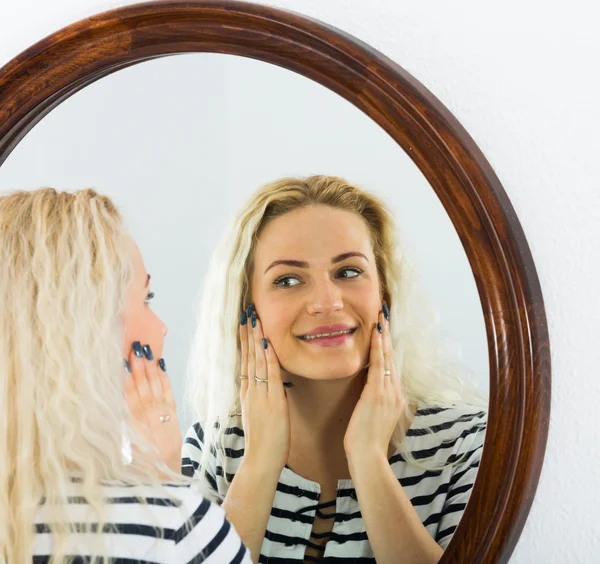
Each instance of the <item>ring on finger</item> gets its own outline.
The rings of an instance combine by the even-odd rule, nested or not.
[[[168,414],[164,415],[161,415],[159,418],[160,422],[163,423],[170,421],[170,415]]]
[[[240,375],[240,380],[247,380],[248,378],[248,376],[246,375]]]
[[[391,370],[387,369],[383,371],[385,376],[390,376],[391,374]]]
[[[268,383],[268,379],[263,379],[259,378],[256,376],[254,376],[254,378],[257,382],[264,383]]]

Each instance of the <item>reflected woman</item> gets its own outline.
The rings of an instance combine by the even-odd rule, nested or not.
[[[2,360],[0,371],[0,461],[0,562],[118,562],[250,562],[249,554],[217,505],[211,504],[190,481],[169,471],[173,452],[165,438],[172,436],[177,424],[173,403],[154,402],[157,411],[144,409],[149,397],[171,397],[167,373],[158,367],[167,328],[149,307],[149,281],[140,252],[123,228],[118,211],[109,199],[87,189],[71,194],[47,189],[30,192],[19,192],[0,197],[0,353]],[[148,425],[136,425],[147,418],[162,420],[160,433],[150,436]],[[133,460],[127,460],[123,452],[124,435],[131,440]],[[162,462],[150,448],[150,440],[166,455]],[[135,425],[128,409],[128,401],[135,413]]]
[[[436,562],[449,542],[470,496],[481,455],[486,424],[485,402],[460,379],[460,370],[442,353],[407,262],[397,242],[394,220],[380,200],[336,177],[316,176],[304,179],[283,179],[263,187],[250,199],[214,254],[203,293],[192,364],[191,395],[199,420],[189,431],[183,446],[182,472],[202,479],[221,497],[223,508],[257,561],[315,562],[323,558],[384,562]]]

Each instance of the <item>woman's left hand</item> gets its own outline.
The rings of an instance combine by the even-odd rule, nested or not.
[[[352,466],[352,457],[356,456],[363,460],[367,456],[388,456],[388,449],[393,432],[403,411],[405,401],[396,368],[388,322],[380,311],[377,325],[373,329],[371,337],[370,362],[364,388],[352,415],[344,437],[344,446],[348,461]]]

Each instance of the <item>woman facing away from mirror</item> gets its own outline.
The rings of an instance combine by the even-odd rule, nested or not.
[[[487,403],[474,389],[463,383],[460,366],[443,352],[405,256],[397,241],[394,220],[380,200],[336,177],[316,176],[305,179],[282,179],[260,189],[246,204],[214,253],[203,290],[191,366],[190,395],[199,420],[188,432],[183,445],[182,472],[200,479],[219,496],[227,515],[258,562],[375,561],[382,563],[437,562],[454,533],[472,490],[482,450],[487,418]]]
[[[149,309],[149,278],[137,246],[123,229],[118,211],[109,199],[87,189],[71,194],[44,189],[31,192],[18,192],[0,197],[0,354],[3,360],[0,370],[0,461],[0,563],[85,562],[250,562],[250,556],[220,507],[209,502],[188,478],[171,473],[152,445],[171,455],[163,440],[178,424],[168,416],[172,406],[157,404],[157,411],[142,411],[149,397],[171,397],[166,371],[158,368],[166,327]],[[150,426],[139,423],[144,417],[159,418],[164,422],[163,435],[150,436]],[[124,456],[124,436],[130,441],[132,457]],[[128,403],[136,412],[132,418]]]

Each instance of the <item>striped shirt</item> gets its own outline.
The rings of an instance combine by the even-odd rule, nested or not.
[[[81,493],[80,481],[74,478],[69,485],[69,500],[68,513],[74,532],[69,537],[66,555],[75,556],[74,564],[90,563],[94,556],[106,555],[113,564],[154,564],[197,563],[204,562],[212,564],[231,563],[251,563],[250,555],[231,524],[226,520],[222,508],[210,502],[202,496],[195,486],[168,484],[161,490],[148,486],[104,485],[106,504],[106,524],[103,528],[104,535],[93,534],[98,530],[97,521]],[[35,524],[34,564],[48,563],[53,550],[54,539],[47,522],[47,511],[42,501]],[[91,525],[92,532],[82,530],[84,524]]]
[[[423,407],[417,411],[404,441],[415,460],[427,468],[407,461],[398,450],[389,459],[390,465],[426,529],[443,549],[448,545],[464,511],[474,483],[483,447],[487,418],[486,410],[466,405]],[[316,513],[328,504],[319,505],[320,499],[320,484],[301,477],[286,465],[280,476],[261,551],[259,562],[276,564],[281,563],[304,562],[305,547],[312,545],[310,538]],[[338,480],[333,529],[328,538],[323,557],[328,562],[375,562],[373,552],[368,540],[352,479]],[[244,455],[244,434],[239,418],[233,418],[225,436],[225,450],[216,457],[217,449],[211,448],[211,466],[204,472],[209,486],[223,499]],[[200,478],[199,464],[203,447],[203,430],[197,422],[188,431],[183,447],[182,470],[184,474]],[[440,465],[454,463],[439,470]]]

